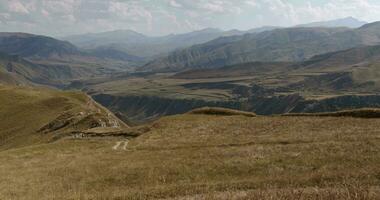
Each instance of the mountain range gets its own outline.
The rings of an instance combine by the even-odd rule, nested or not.
[[[89,50],[83,50],[68,42],[45,36],[22,33],[15,33],[5,32],[0,34],[0,51],[1,73],[4,78],[1,82],[12,82],[16,84],[22,83],[26,84],[31,82],[37,84],[44,84],[52,86],[58,86],[73,79],[88,78],[92,76],[100,76],[112,73],[125,71],[139,65],[143,62],[141,58],[135,56],[131,56],[123,52],[111,49],[106,49],[100,48]]]
[[[163,36],[149,36],[130,30],[120,30],[97,33],[92,33],[63,37],[62,40],[66,40],[81,48],[87,49],[106,48],[110,48],[115,50],[121,51],[130,55],[147,58],[149,59],[162,56],[176,50],[207,42],[222,37],[257,33],[282,28],[277,26],[264,26],[244,31],[234,29],[234,30],[223,31],[223,30],[212,28],[208,28],[192,32],[181,34],[174,34]],[[303,27],[337,27],[358,28],[366,23],[351,17],[340,19],[313,23],[301,25]]]
[[[222,37],[212,41],[203,44],[197,45],[178,51],[173,52],[165,57],[154,60],[143,67],[139,70],[146,71],[174,71],[198,68],[213,68],[242,63],[259,61],[266,62],[270,61],[291,62],[304,61],[316,55],[342,50],[364,45],[375,45],[380,43],[380,22],[375,23],[367,24],[359,28],[355,29],[344,28],[300,27],[277,29],[259,33],[247,34],[240,36]]]
[[[131,30],[119,30],[115,31],[71,36],[62,38],[84,49],[109,48],[116,49],[123,52],[140,57],[155,57],[166,54],[177,49],[191,46],[195,44],[200,44],[217,38],[223,36],[228,36],[238,34],[242,34],[242,32],[235,30],[227,31],[225,32],[218,29],[209,28],[184,34],[174,34],[158,37],[150,37]]]

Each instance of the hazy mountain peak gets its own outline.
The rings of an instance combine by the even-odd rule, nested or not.
[[[193,32],[197,32],[210,33],[221,32],[223,31],[217,28],[212,28],[208,27],[210,28],[206,28],[196,31]]]
[[[311,23],[298,25],[297,27],[343,27],[354,28],[358,28],[362,26],[368,22],[361,21],[353,17],[349,16],[344,18],[326,21],[314,22]]]
[[[376,27],[380,27],[380,21],[375,21],[377,22],[367,23],[369,24],[364,24],[364,25],[359,28],[361,29],[366,29]]]

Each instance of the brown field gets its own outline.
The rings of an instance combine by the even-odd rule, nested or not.
[[[380,118],[369,119],[346,117],[316,117],[298,116],[286,117],[282,116],[272,117],[217,116],[211,115],[187,114],[164,118],[150,125],[151,130],[134,139],[130,139],[127,147],[123,149],[125,138],[111,137],[76,139],[68,138],[51,143],[13,149],[0,152],[0,199],[332,199],[380,199]]]

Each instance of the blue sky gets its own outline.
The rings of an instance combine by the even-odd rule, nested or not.
[[[290,26],[298,24],[346,17],[350,16],[370,22],[380,20],[380,0],[252,0],[0,0],[0,31],[16,31],[59,36],[91,32],[99,32],[120,29],[129,29],[150,35],[161,35],[173,33],[180,33],[210,27],[224,29],[238,29],[245,30],[266,25],[285,26]]]

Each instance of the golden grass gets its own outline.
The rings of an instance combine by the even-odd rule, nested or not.
[[[215,115],[230,116],[239,115],[249,117],[255,117],[256,115],[256,114],[251,112],[247,112],[236,110],[224,108],[214,107],[205,107],[201,108],[195,109],[189,112],[189,114],[194,114],[211,115]]]
[[[221,199],[375,199],[380,199],[380,119],[320,117],[256,117],[200,115],[189,114],[163,118],[152,125],[150,131],[130,141],[127,151],[111,149],[121,138],[94,138],[78,140],[65,139],[53,143],[9,150],[0,152],[0,199]]]

